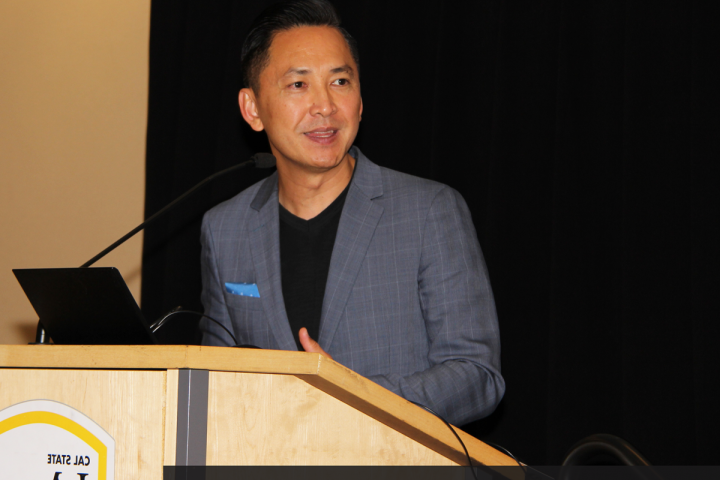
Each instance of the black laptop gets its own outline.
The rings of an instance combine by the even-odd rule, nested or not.
[[[137,304],[118,270],[112,267],[92,268],[22,269],[12,270],[39,317],[40,321],[53,342],[57,344],[122,345],[157,344],[157,340],[151,331]]]

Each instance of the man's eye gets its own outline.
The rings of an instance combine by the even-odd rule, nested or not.
[[[349,84],[349,80],[348,79],[340,78],[342,79],[337,79],[334,83],[340,86],[344,86]]]
[[[304,86],[304,82],[298,81],[300,82],[295,82],[290,85],[294,88],[298,88],[298,89],[303,87]]]

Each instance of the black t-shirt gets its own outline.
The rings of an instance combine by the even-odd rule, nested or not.
[[[298,349],[303,350],[298,337],[299,328],[306,327],[310,336],[317,341],[319,334],[320,320],[325,290],[335,238],[346,196],[349,188],[349,183],[345,190],[320,214],[309,220],[300,219],[279,204],[280,228],[280,250],[282,291],[287,315]]]

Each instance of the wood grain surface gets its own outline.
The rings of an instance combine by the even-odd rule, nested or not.
[[[254,373],[294,376],[325,393],[458,464],[467,465],[464,452],[457,439],[444,422],[428,412],[341,365],[318,354],[300,352],[196,346],[58,346],[8,345],[0,347],[0,367],[74,368],[115,369],[168,369],[193,368],[221,372]],[[456,428],[474,461],[486,465],[509,466],[517,465],[513,459]]]
[[[293,376],[245,373],[211,372],[208,420],[208,465],[455,465],[455,463],[400,433]]]
[[[0,410],[26,400],[44,399],[58,401],[78,410],[101,426],[116,440],[115,480],[161,479],[163,458],[163,418],[165,399],[165,371],[51,370],[0,369]]]
[[[171,466],[176,464],[176,452],[178,403],[178,393],[179,373],[177,369],[168,369],[166,377],[166,390],[165,411],[163,416],[164,422],[164,444],[163,465]]]

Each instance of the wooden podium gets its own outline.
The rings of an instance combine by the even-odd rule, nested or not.
[[[320,355],[311,353],[195,346],[116,346],[0,345],[0,410],[26,400],[43,399],[59,401],[80,411],[104,428],[116,440],[115,479],[161,479],[164,465],[468,465],[465,454],[456,437],[440,419],[339,364]],[[514,466],[516,461],[457,429],[474,462],[490,466]]]

